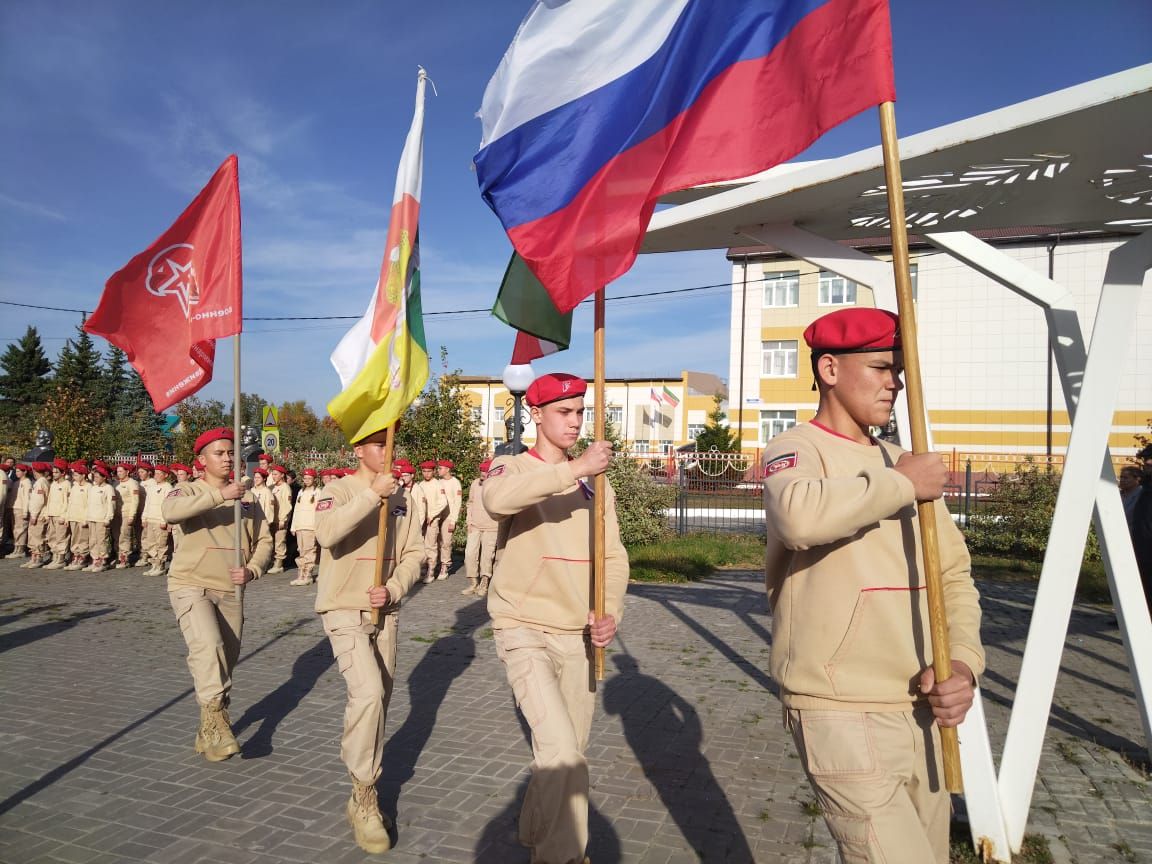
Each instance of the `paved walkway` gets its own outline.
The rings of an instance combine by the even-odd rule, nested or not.
[[[243,755],[213,766],[192,753],[197,716],[180,639],[160,579],[146,578],[139,569],[96,574],[26,571],[5,560],[0,570],[0,862],[153,862],[157,864],[387,861],[520,864],[528,859],[514,841],[514,824],[531,754],[495,653],[483,603],[459,595],[462,579],[420,587],[402,612],[398,680],[390,714],[381,801],[397,817],[398,845],[385,859],[366,857],[353,845],[341,811],[349,788],[337,753],[345,691],[312,605],[313,591],[287,585],[293,573],[264,580],[248,589],[248,622],[231,710]],[[774,864],[833,864],[835,848],[811,801],[766,671],[769,634],[760,573],[733,571],[691,586],[632,585],[620,643],[610,656],[589,754],[594,781],[591,858],[596,864],[753,861]],[[1033,806],[1030,831],[1047,835],[1057,862],[1152,862],[1152,801],[1137,713],[1114,620],[1106,610],[1077,606]],[[1002,741],[1033,593],[1027,585],[983,584],[990,669],[985,690],[994,743]]]

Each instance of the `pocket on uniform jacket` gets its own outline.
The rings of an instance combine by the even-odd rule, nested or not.
[[[860,590],[847,628],[838,646],[824,667],[833,691],[839,697],[874,702],[878,697],[884,699],[911,695],[909,684],[927,663],[926,658],[917,655],[928,648],[927,613],[923,600],[923,592],[897,589]],[[919,646],[913,631],[918,617],[924,622]],[[916,602],[920,616],[911,615],[909,606]]]
[[[584,626],[589,605],[591,562],[585,559],[574,559],[555,557],[546,557],[541,559],[535,574],[518,599],[512,598],[514,607],[524,619],[549,622],[558,626],[579,627]],[[572,620],[560,620],[557,615],[562,610],[572,615]]]

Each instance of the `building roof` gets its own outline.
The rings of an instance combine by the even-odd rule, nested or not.
[[[1152,63],[899,140],[908,229],[917,232],[1016,230],[1015,226],[1046,227],[1053,230],[1139,231],[1152,225]],[[836,159],[783,165],[746,180],[700,187],[665,198],[676,205],[653,215],[642,249],[643,253],[733,247],[748,243],[740,228],[775,223],[794,224],[827,238],[848,241],[886,235],[889,225],[880,145]]]

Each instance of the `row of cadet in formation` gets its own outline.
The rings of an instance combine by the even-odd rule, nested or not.
[[[149,565],[145,575],[164,575],[182,534],[180,526],[167,524],[160,503],[178,484],[202,478],[205,468],[198,458],[190,464],[121,463],[111,467],[103,459],[21,463],[10,458],[0,464],[0,549],[8,549],[7,559],[24,559],[23,568],[99,571]],[[288,584],[302,586],[314,583],[319,555],[314,533],[316,499],[324,483],[354,472],[349,468],[305,468],[299,476],[261,452],[250,478],[244,478],[273,535],[273,564],[268,574],[283,573],[291,542],[299,575]],[[409,494],[417,513],[424,542],[423,579],[427,582],[449,578],[452,542],[463,499],[461,483],[454,475],[454,462],[446,459],[421,462],[421,481],[415,481],[416,469],[404,458],[394,462],[394,477]],[[467,593],[485,594],[492,574],[496,524],[479,505],[478,480],[468,498]],[[479,467],[486,473],[489,461]]]

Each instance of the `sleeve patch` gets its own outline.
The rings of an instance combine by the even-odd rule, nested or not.
[[[488,477],[498,476],[499,474],[503,473],[505,469],[505,465],[501,464],[491,468],[488,473]]]
[[[793,452],[778,456],[770,460],[765,464],[764,471],[766,477],[797,466],[798,460],[798,454]]]
[[[166,498],[170,498],[177,497],[184,495],[184,490],[181,488],[175,488],[166,495]]]
[[[316,511],[326,511],[332,509],[334,505],[334,499],[329,498],[319,501],[316,505]]]

